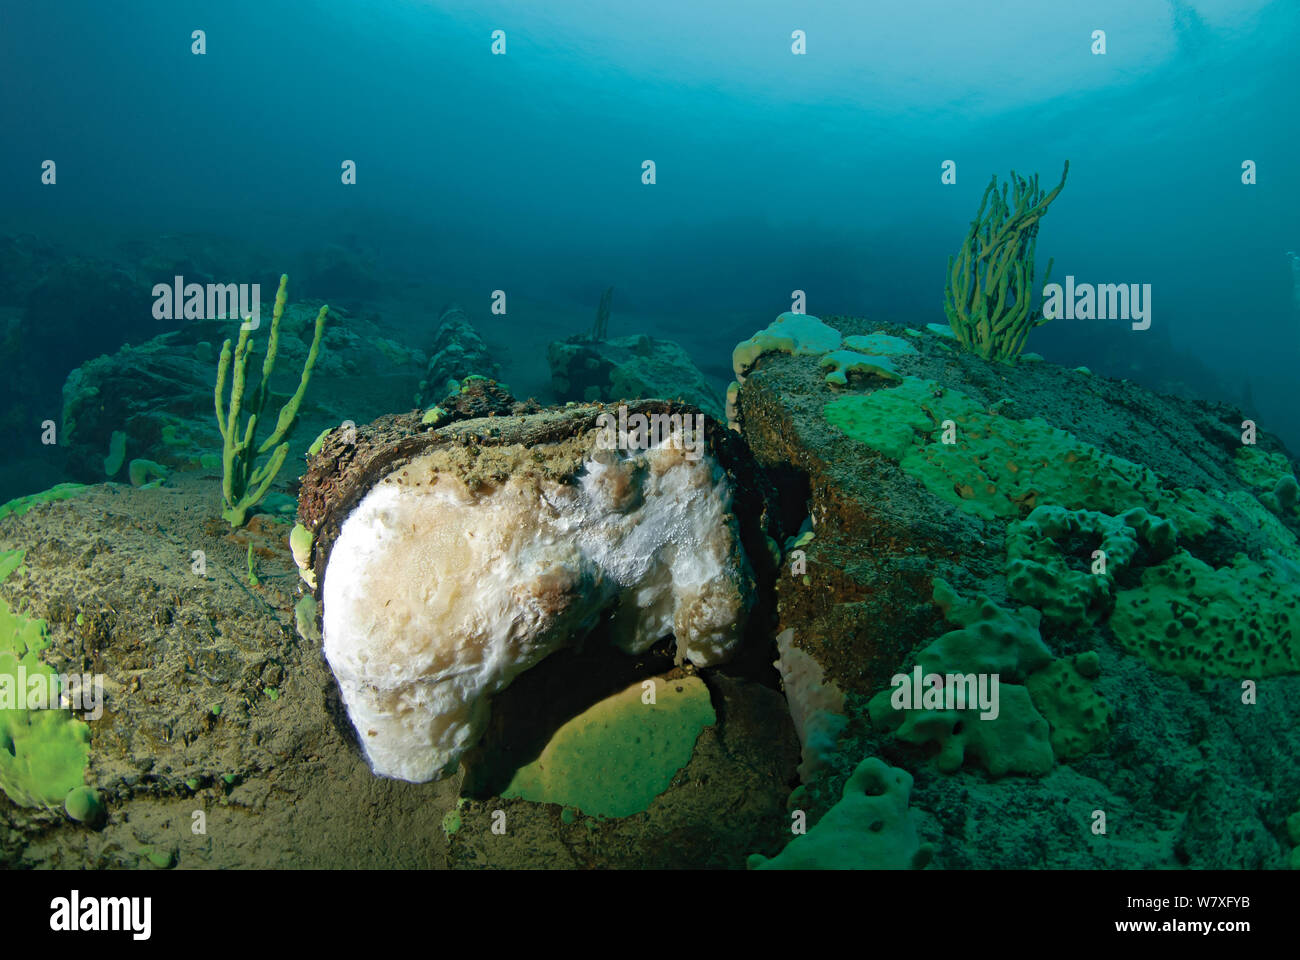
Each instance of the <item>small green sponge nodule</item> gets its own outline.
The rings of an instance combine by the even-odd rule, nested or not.
[[[643,684],[638,683],[598,703],[560,727],[537,759],[517,771],[502,796],[574,807],[591,816],[624,817],[643,811],[670,786],[674,775],[689,762],[700,731],[716,722],[708,690],[700,679],[692,677],[675,680],[655,679],[655,703],[645,703]]]

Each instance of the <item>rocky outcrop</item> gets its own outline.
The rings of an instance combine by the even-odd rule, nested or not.
[[[172,467],[220,469],[221,440],[216,428],[212,393],[222,341],[238,333],[232,321],[204,320],[88,361],[72,371],[64,384],[61,442],[67,450],[70,474],[84,481],[114,479],[119,473],[106,476],[105,459],[117,433],[125,435],[125,461],[144,457]],[[331,308],[316,366],[293,434],[291,456],[302,456],[319,432],[348,420],[360,422],[394,410],[409,409],[425,356],[387,337],[375,321]],[[272,394],[282,400],[293,393],[310,344],[317,305],[296,303],[286,306],[281,325],[277,364],[272,376]],[[266,343],[255,336],[258,366]]]
[[[488,348],[462,309],[457,305],[452,305],[442,313],[434,340],[430,347],[428,365],[420,383],[416,403],[425,408],[459,388],[460,382],[471,375],[494,379],[500,376],[500,366],[493,358]]]
[[[714,417],[722,417],[722,404],[716,393],[682,347],[675,342],[640,335],[598,341],[581,335],[550,343],[547,354],[554,391],[559,400],[581,402],[645,399],[673,399],[695,405]]]

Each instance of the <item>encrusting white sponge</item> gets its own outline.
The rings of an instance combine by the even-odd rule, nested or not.
[[[612,616],[615,642],[630,653],[642,652],[667,634],[676,636],[678,656],[703,667],[726,659],[739,639],[753,586],[730,507],[730,486],[725,473],[707,452],[692,459],[668,443],[633,453],[597,449],[591,434],[577,440],[586,453],[571,459],[571,481],[537,465],[546,455],[518,446],[507,480],[487,483],[470,475],[471,457],[460,448],[439,448],[396,470],[369,491],[345,521],[329,555],[323,590],[324,651],[374,773],[420,783],[448,771],[482,733],[490,697],[555,650],[581,639],[605,612]]]

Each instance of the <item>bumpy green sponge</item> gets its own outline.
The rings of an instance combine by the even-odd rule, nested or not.
[[[777,856],[770,859],[758,854],[749,857],[747,863],[751,870],[776,870],[921,869],[930,861],[932,850],[920,842],[908,806],[913,779],[907,771],[890,767],[878,758],[868,757],[860,763],[845,785],[842,797],[810,831],[793,839]]]
[[[924,674],[996,674],[999,679],[999,715],[995,718],[981,719],[979,710],[894,709],[892,688],[880,692],[869,701],[868,712],[874,726],[913,744],[937,743],[936,765],[944,772],[954,772],[968,760],[983,766],[993,777],[1014,773],[1040,776],[1050,771],[1054,762],[1048,722],[1038,713],[1025,687],[1008,681],[1022,679],[1051,663],[1051,655],[1039,636],[1039,613],[1028,607],[1015,612],[1002,609],[983,594],[964,600],[944,581],[936,578],[934,598],[948,620],[961,628],[944,634],[918,653],[917,664]]]
[[[32,703],[37,687],[48,697],[56,673],[38,657],[49,644],[45,622],[17,614],[0,598],[0,698],[0,787],[11,800],[22,806],[60,807],[71,790],[82,787],[89,754],[89,728],[64,709],[18,709],[18,677],[26,676],[25,702]],[[0,581],[22,563],[22,551],[0,552]]]
[[[1239,476],[1253,488],[1260,502],[1274,513],[1282,516],[1293,515],[1300,511],[1300,486],[1291,468],[1290,462],[1283,454],[1262,452],[1257,447],[1244,446],[1237,451],[1235,464]]]
[[[999,682],[999,713],[995,718],[981,719],[978,710],[920,710],[894,711],[888,699],[892,691],[886,690],[869,701],[868,711],[873,723],[886,730],[891,728],[898,739],[917,744],[937,743],[939,749],[935,757],[936,766],[943,772],[955,772],[968,760],[982,766],[995,778],[1014,773],[1039,777],[1051,771],[1054,763],[1049,724],[1037,711],[1025,687],[1015,684]]]
[[[1052,749],[1057,759],[1063,761],[1075,759],[1102,747],[1110,737],[1113,715],[1108,704],[1094,689],[1092,681],[1099,671],[1098,654],[1090,651],[1070,659],[1057,660],[1028,678],[1026,686],[1034,704],[1050,725]]]
[[[1273,553],[1261,564],[1239,554],[1229,567],[1215,569],[1184,550],[1161,564],[1147,568],[1137,588],[1119,592],[1109,624],[1117,641],[1126,649],[1141,656],[1159,670],[1185,676],[1263,677],[1295,672],[1300,668],[1300,572],[1294,562]]]
[[[948,622],[960,628],[942,635],[920,652],[916,662],[927,673],[995,673],[1008,678],[1021,679],[1051,662],[1051,653],[1043,642],[1039,631],[1040,613],[1028,607],[1015,611],[1003,609],[982,593],[963,599],[943,578],[935,578],[933,596]]]
[[[1015,599],[1035,605],[1049,620],[1075,626],[1109,611],[1116,574],[1127,569],[1145,546],[1150,560],[1163,560],[1174,551],[1178,534],[1173,524],[1138,507],[1116,517],[1096,511],[1072,510],[1054,506],[1039,506],[1023,521],[1008,525],[1006,541],[1008,560],[1006,568],[1008,591]],[[1093,551],[1098,551],[1105,556],[1094,559]]]
[[[519,769],[502,795],[574,807],[592,816],[624,817],[645,810],[655,798],[669,787],[676,772],[688,763],[701,729],[717,722],[707,689],[698,677],[656,681],[656,703],[643,703],[643,689],[640,682],[600,702],[562,726],[535,761]]]

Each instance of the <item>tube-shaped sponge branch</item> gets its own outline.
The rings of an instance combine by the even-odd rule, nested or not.
[[[254,344],[249,340],[250,326],[242,325],[233,353],[229,338],[225,341],[219,358],[214,400],[216,418],[223,442],[223,516],[234,529],[244,524],[249,510],[262,500],[283,464],[290,446],[286,439],[294,424],[317,358],[329,307],[321,306],[316,319],[313,337],[296,391],[281,409],[274,429],[259,445],[256,438],[258,425],[270,394],[270,379],[277,354],[279,326],[287,297],[287,275],[282,275],[276,297],[267,350],[263,363],[260,382],[245,405],[247,371]],[[226,378],[231,375],[229,407],[224,399]],[[270,457],[262,466],[257,466],[257,457],[270,452]],[[241,421],[242,412],[248,413],[247,423]]]
[[[1066,160],[1060,185],[1045,195],[1039,187],[1037,174],[1028,180],[1012,172],[1010,182],[998,190],[996,174],[985,189],[978,212],[957,255],[949,258],[944,308],[950,325],[963,347],[991,360],[1014,361],[1022,350],[1030,329],[1046,322],[1040,311],[1032,309],[1034,290],[1034,258],[1039,221],[1064,186],[1069,164]],[[1009,201],[1008,185],[1015,186]],[[1050,259],[1045,277],[1051,277]]]

